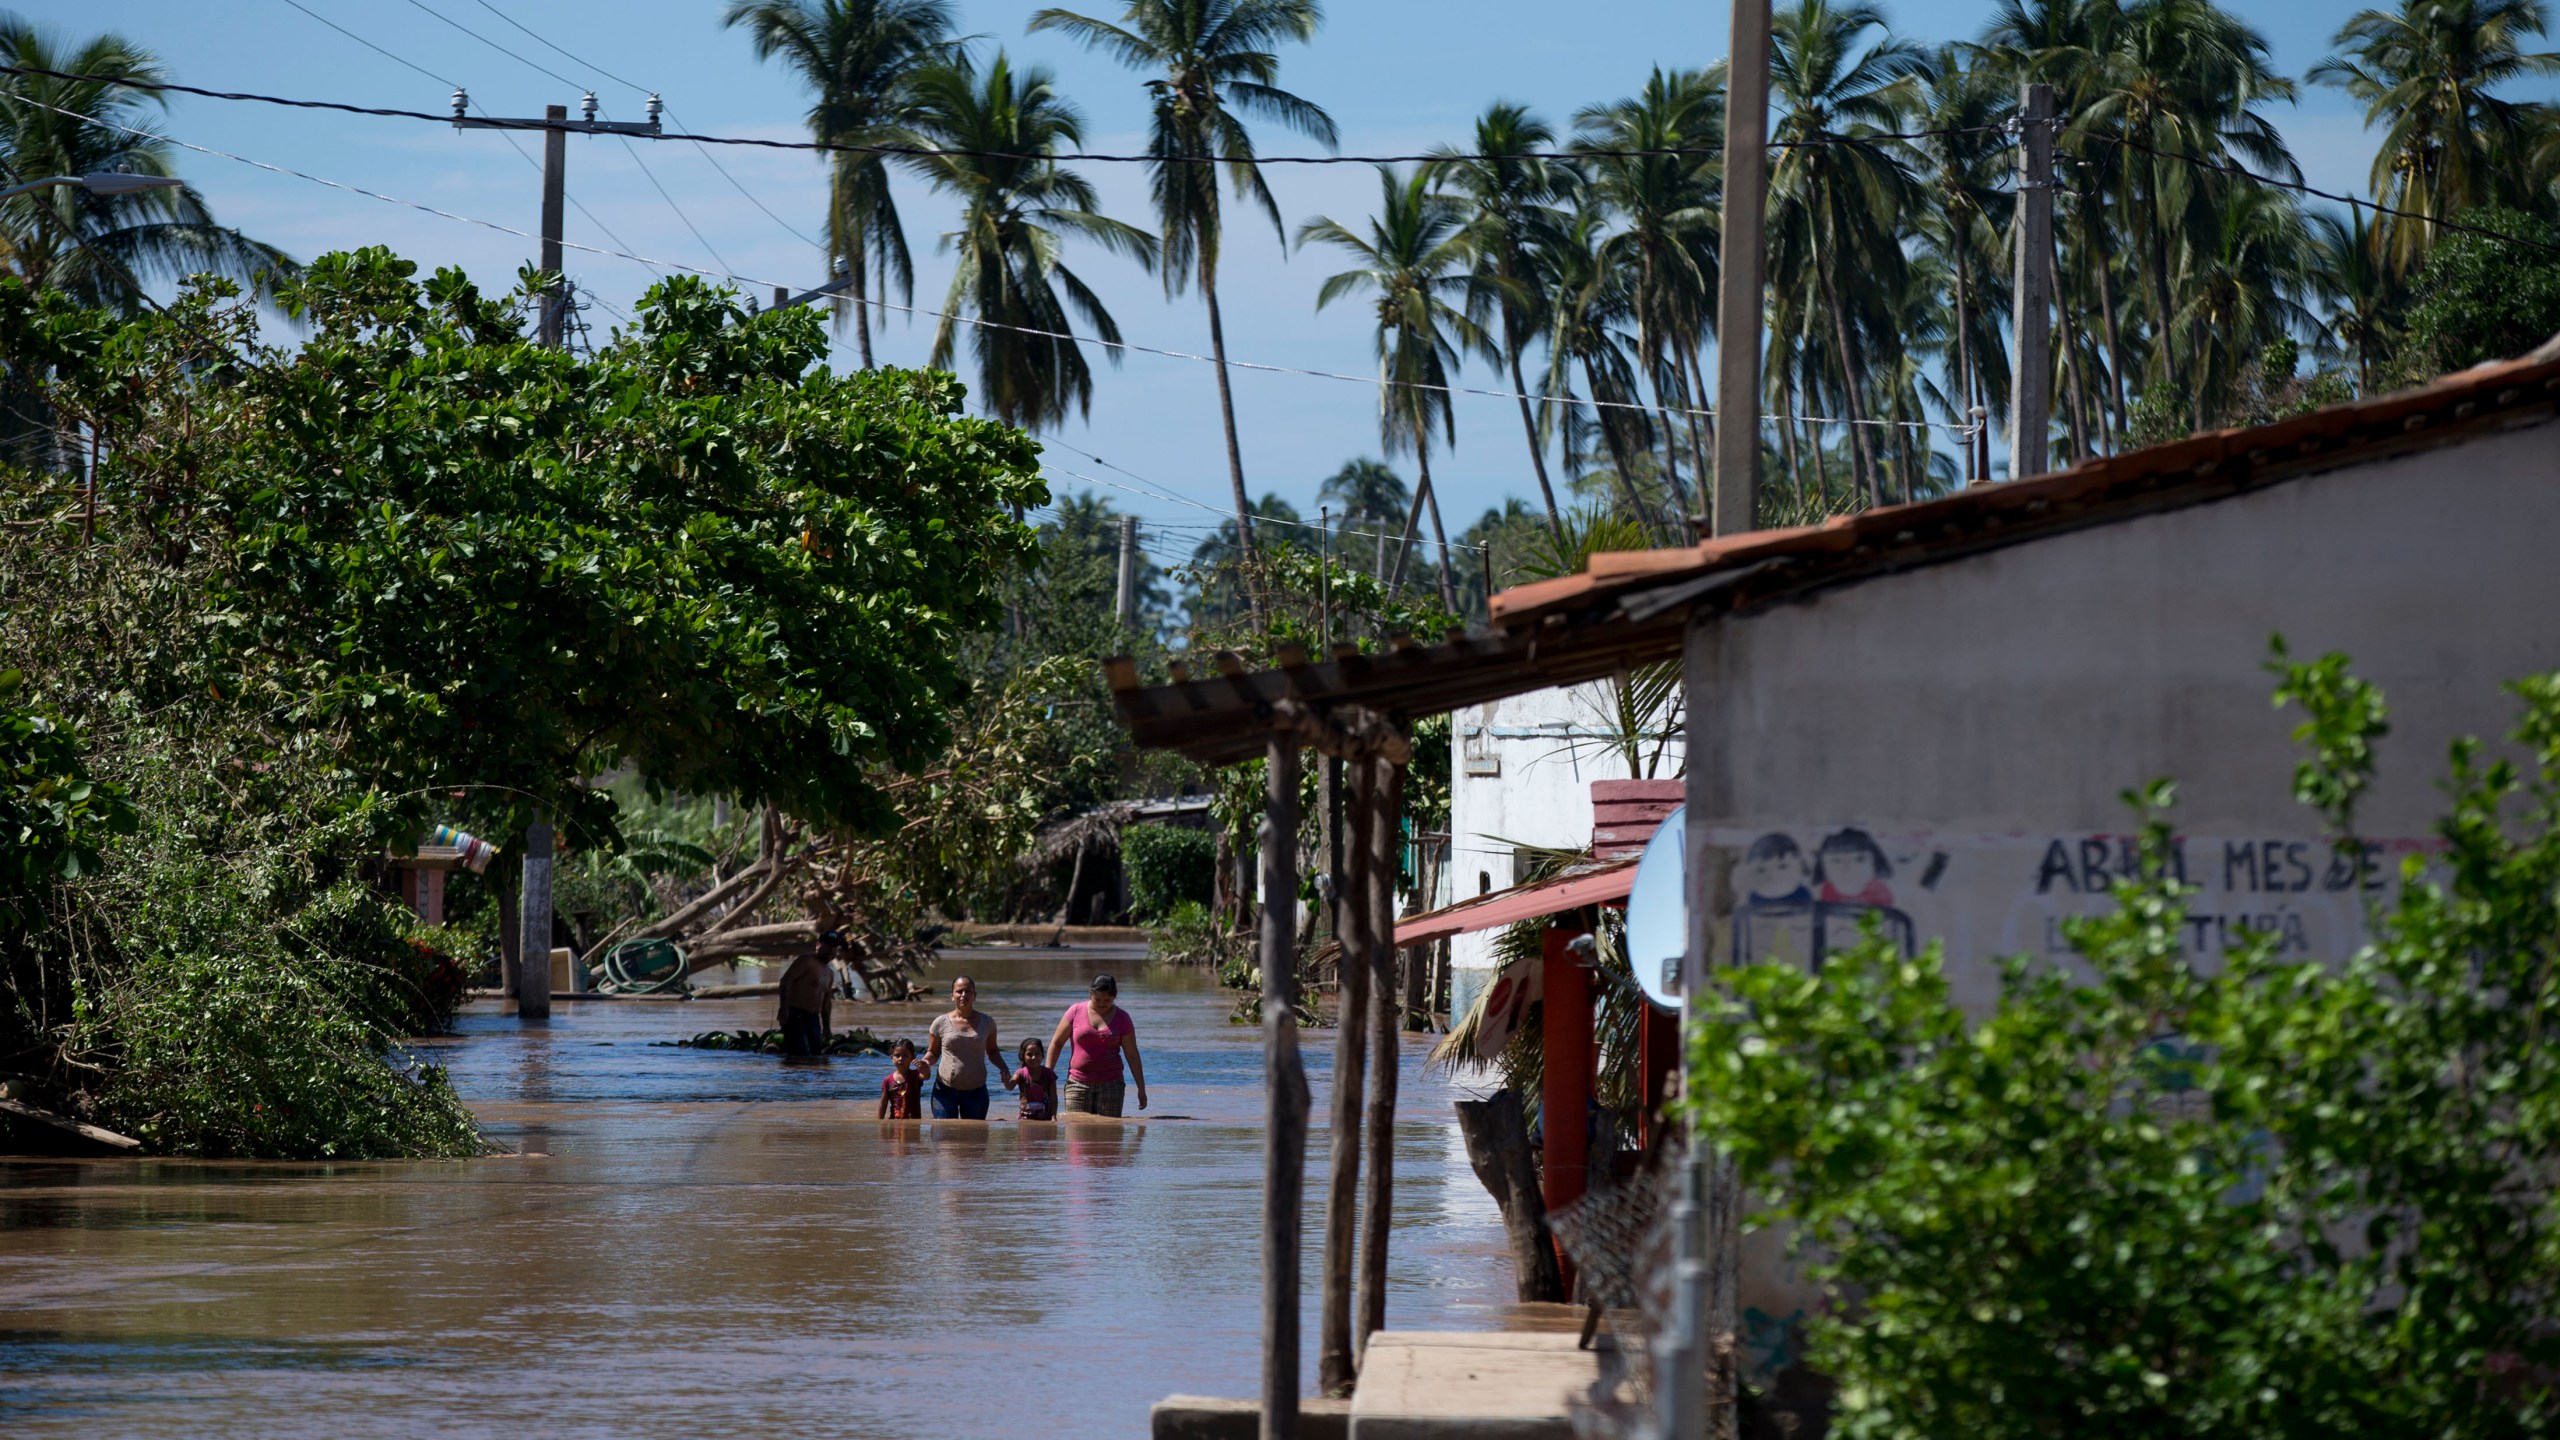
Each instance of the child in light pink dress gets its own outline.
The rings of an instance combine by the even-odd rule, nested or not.
[[[1018,1052],[1020,1067],[1007,1080],[1008,1087],[1017,1090],[1020,1098],[1019,1119],[1025,1121],[1051,1121],[1055,1119],[1056,1074],[1054,1070],[1044,1065],[1044,1045],[1038,1039],[1025,1039]]]

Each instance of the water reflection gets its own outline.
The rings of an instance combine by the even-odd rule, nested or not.
[[[663,1047],[680,1034],[761,1025],[771,1001],[560,1005],[549,1028],[527,1032],[489,1007],[468,1017],[466,1037],[429,1046],[506,1148],[549,1157],[367,1165],[0,1161],[0,1338],[0,1407],[0,1432],[13,1436],[451,1434],[694,1435],[780,1428],[803,1434],[876,1436],[947,1429],[955,1380],[978,1426],[1025,1431],[1142,1434],[1148,1403],[1172,1391],[1250,1394],[1257,1376],[1262,1083],[1254,1029],[1226,1024],[1229,1002],[1197,972],[1147,972],[1115,959],[1166,1112],[1130,1122],[879,1122],[880,1058],[787,1069],[769,1057]],[[1446,1087],[1418,1075],[1419,1036],[1407,1051],[1391,1324],[1475,1326],[1509,1299],[1498,1218],[1451,1143]],[[1090,977],[1093,961],[970,958],[969,969],[1008,1034],[1045,1030]],[[854,1006],[838,1023],[914,1036],[938,1006]],[[1322,1115],[1324,1050],[1310,1051]]]

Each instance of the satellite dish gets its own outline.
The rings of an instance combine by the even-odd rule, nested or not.
[[[1674,1009],[1681,1005],[1681,979],[1688,938],[1687,882],[1685,856],[1685,804],[1671,811],[1644,849],[1629,894],[1626,915],[1626,951],[1633,973],[1649,998],[1658,1005]]]

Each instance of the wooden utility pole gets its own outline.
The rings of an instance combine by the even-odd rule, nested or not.
[[[1122,516],[1120,522],[1115,611],[1116,622],[1124,628],[1136,623],[1136,581],[1137,521],[1135,516]]]
[[[1319,1390],[1328,1395],[1346,1393],[1356,1377],[1359,1348],[1353,1329],[1355,1242],[1361,1160],[1361,1105],[1370,1035],[1367,1013],[1380,1000],[1372,985],[1368,951],[1373,943],[1370,920],[1367,839],[1377,798],[1371,761],[1350,761],[1348,846],[1337,843],[1333,862],[1335,932],[1339,945],[1335,1055],[1329,1100],[1329,1176],[1321,1275]],[[1343,763],[1328,756],[1324,765],[1329,773]]]
[[[1399,1003],[1394,919],[1398,831],[1405,766],[1382,754],[1356,763],[1366,772],[1371,794],[1358,842],[1363,860],[1362,889],[1350,902],[1365,913],[1369,992],[1370,1099],[1365,1125],[1367,1164],[1361,1216],[1362,1246],[1355,1355],[1364,1360],[1367,1340],[1385,1324],[1385,1295],[1392,1216],[1394,1118],[1398,1094],[1402,1007]]]
[[[550,1007],[553,898],[554,833],[545,811],[538,811],[526,830],[518,911],[520,925],[519,958],[516,995],[518,1016],[524,1019],[547,1019]]]
[[[2052,375],[2051,371],[2053,92],[2048,84],[2030,82],[2021,86],[2021,139],[2013,236],[2015,271],[2013,298],[2011,480],[2029,478],[2046,472]]]
[[[1770,36],[1770,0],[1738,0],[1733,9],[1724,152],[1725,164],[1718,314],[1718,374],[1716,388],[1715,471],[1710,516],[1712,535],[1725,537],[1755,529],[1761,453],[1760,388],[1762,349]]]
[[[1275,733],[1267,744],[1265,816],[1260,830],[1261,872],[1260,962],[1262,973],[1262,1015],[1266,1054],[1266,1120],[1263,1237],[1263,1354],[1260,1440],[1296,1440],[1299,1428],[1301,1214],[1309,1100],[1296,1018],[1296,857],[1300,758],[1296,737]]]

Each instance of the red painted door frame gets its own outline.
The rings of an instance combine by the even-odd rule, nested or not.
[[[1596,1077],[1595,1008],[1591,973],[1569,946],[1584,930],[1551,926],[1543,932],[1542,1011],[1542,1195],[1549,1214],[1586,1193],[1589,1153],[1589,1117]],[[1560,1243],[1556,1249],[1567,1296],[1573,1294],[1574,1268]]]

